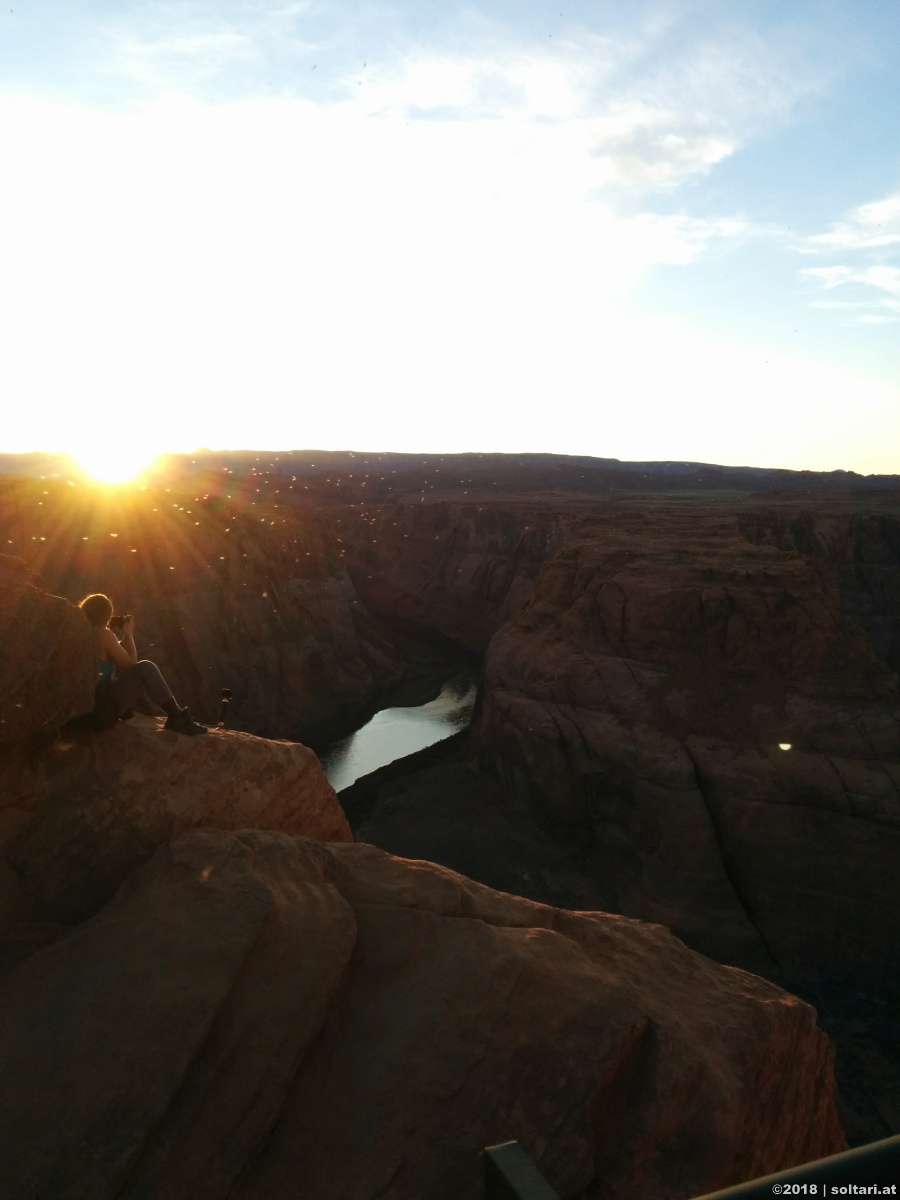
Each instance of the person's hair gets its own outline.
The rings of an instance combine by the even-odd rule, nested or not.
[[[92,626],[104,627],[113,613],[113,604],[105,594],[90,594],[80,602],[79,606]]]

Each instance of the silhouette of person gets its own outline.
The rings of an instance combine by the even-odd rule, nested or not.
[[[172,692],[156,664],[148,659],[138,660],[134,637],[134,617],[129,615],[123,621],[121,642],[108,624],[113,613],[113,604],[105,594],[90,594],[78,604],[95,634],[94,651],[98,672],[94,716],[111,724],[125,714],[145,697],[165,711],[167,720],[164,728],[190,736],[208,733],[207,727],[195,721],[189,709],[178,705]]]

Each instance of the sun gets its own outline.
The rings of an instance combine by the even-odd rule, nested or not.
[[[135,481],[154,461],[159,455],[158,451],[148,451],[146,447],[136,447],[132,449],[117,444],[108,448],[102,446],[92,447],[70,453],[71,458],[80,471],[87,475],[95,482],[106,484],[121,484]]]

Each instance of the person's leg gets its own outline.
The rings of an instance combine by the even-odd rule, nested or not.
[[[133,667],[125,669],[115,683],[120,715],[128,710],[144,694],[155,704],[167,713],[166,730],[189,735],[206,734],[207,727],[195,721],[189,709],[179,707],[156,664],[149,660],[141,660]]]
[[[149,660],[141,660],[135,666],[118,670],[115,682],[115,693],[120,715],[141,701],[144,696],[164,710],[170,716],[174,716],[181,711],[170,689],[156,664]]]

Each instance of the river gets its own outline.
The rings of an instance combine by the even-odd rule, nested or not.
[[[440,694],[432,701],[416,707],[394,707],[379,711],[369,722],[354,733],[330,746],[319,755],[327,777],[337,792],[347,787],[363,776],[389,763],[423,749],[459,731],[469,724],[476,694],[476,678],[468,671],[456,676],[444,684]]]

